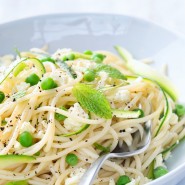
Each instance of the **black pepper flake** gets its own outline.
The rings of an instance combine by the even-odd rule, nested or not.
[[[16,100],[14,97],[12,101],[15,102]]]
[[[4,131],[5,128],[4,127],[0,127],[0,130],[3,131]]]
[[[118,131],[121,133],[126,132],[123,130]]]
[[[69,141],[73,141],[73,139],[72,138],[68,138],[71,140]]]

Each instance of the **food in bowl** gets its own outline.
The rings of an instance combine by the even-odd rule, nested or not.
[[[166,76],[157,72],[148,65],[135,60],[128,51],[120,47],[115,47],[122,58],[106,51],[92,51],[88,50],[83,53],[77,52],[70,49],[59,49],[52,56],[46,51],[34,48],[29,51],[23,52],[17,51],[16,59],[8,56],[1,58],[4,62],[1,68],[0,89],[0,165],[0,184],[17,184],[21,185],[36,184],[76,185],[88,167],[101,155],[113,151],[116,146],[124,143],[129,147],[138,138],[134,138],[134,133],[139,131],[142,138],[144,128],[141,124],[152,119],[152,138],[150,146],[144,153],[125,159],[113,159],[106,161],[94,184],[124,185],[145,184],[153,179],[161,177],[168,172],[164,162],[177,144],[184,138],[185,110],[184,106],[176,103],[178,99],[178,95],[173,85]],[[8,65],[6,60],[11,61]]]

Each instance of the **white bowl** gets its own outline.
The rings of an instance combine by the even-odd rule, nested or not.
[[[60,14],[56,15],[48,15],[24,19],[0,25],[0,55],[3,54],[12,53],[15,46],[21,50],[27,50],[33,47],[40,47],[47,43],[49,46],[51,52],[59,48],[69,47],[70,48],[81,51],[88,49],[95,50],[105,50],[114,51],[113,46],[116,45],[120,45],[128,49],[138,59],[150,57],[156,62],[156,66],[161,68],[162,64],[168,63],[169,69],[169,75],[180,91],[180,100],[185,102],[185,62],[185,40],[181,37],[155,24],[131,17],[118,15],[92,14]],[[151,185],[164,185],[162,184],[175,185],[185,176],[184,172],[185,170],[185,157],[184,153],[185,149],[185,143],[183,143],[174,151],[171,158],[166,163],[170,172],[166,175],[148,184]]]

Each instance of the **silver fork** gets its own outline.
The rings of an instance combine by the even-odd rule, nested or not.
[[[114,150],[111,153],[107,154],[104,155],[100,157],[93,163],[92,163],[90,167],[85,173],[82,177],[80,181],[79,185],[92,185],[93,182],[97,175],[97,174],[105,161],[110,158],[125,158],[140,154],[141,153],[143,153],[148,147],[150,143],[151,139],[151,120],[150,120],[145,123],[144,124],[144,133],[142,138],[141,139],[140,136],[139,131],[136,132],[134,136],[134,138],[140,138],[140,140],[137,144],[134,141],[132,145],[132,146],[128,148],[128,146],[123,144],[120,148],[119,146],[119,142],[118,144]]]

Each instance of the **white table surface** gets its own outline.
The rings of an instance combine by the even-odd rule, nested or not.
[[[148,20],[155,22],[178,33],[185,34],[185,0],[0,0],[0,24],[10,21],[18,19],[37,15],[41,15],[50,13],[88,13],[112,13],[128,15],[139,17]],[[178,184],[179,185],[185,185],[185,179]]]

